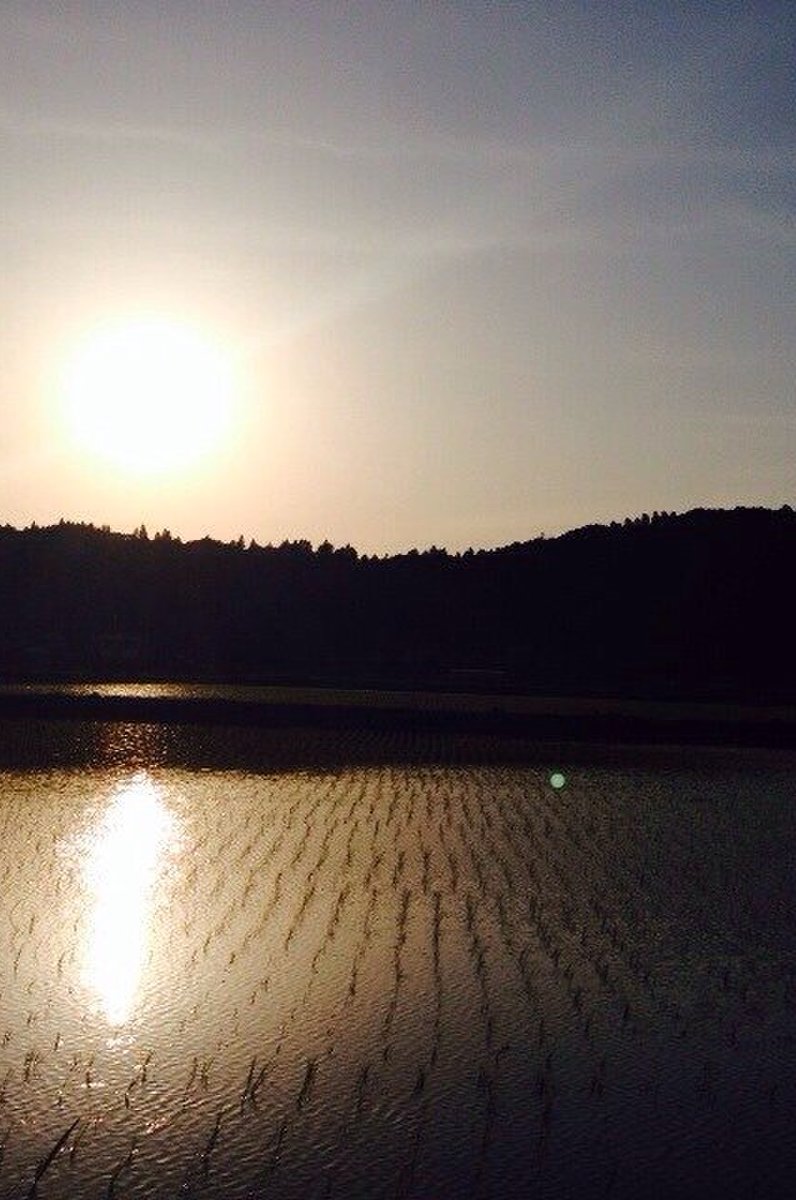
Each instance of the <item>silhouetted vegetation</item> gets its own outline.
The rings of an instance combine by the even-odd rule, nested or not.
[[[351,548],[297,541],[262,547],[239,538],[228,545],[206,538],[184,544],[166,530],[152,535],[142,526],[129,536],[89,525],[63,522],[53,527],[0,528],[0,674],[7,679],[150,678],[339,683],[500,690],[774,700],[795,697],[796,658],[793,634],[796,516],[788,506],[778,509],[695,510],[683,515],[660,513],[500,548],[452,554],[436,548],[383,558],[360,556]]]

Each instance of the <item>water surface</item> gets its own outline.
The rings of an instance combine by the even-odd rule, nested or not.
[[[796,969],[793,788],[789,771],[775,761],[722,758],[653,768],[412,763],[273,771],[160,765],[120,753],[108,765],[7,769],[0,777],[0,1198],[49,1197],[459,1196],[628,1197],[791,1196],[796,1178]],[[561,789],[549,783],[553,766],[566,776]]]

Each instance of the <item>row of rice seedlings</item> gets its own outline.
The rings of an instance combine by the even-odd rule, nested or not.
[[[487,896],[489,889],[487,883],[486,874],[483,866],[481,857],[475,848],[473,842],[463,835],[462,841],[467,851],[474,876],[478,884],[480,895]]]
[[[414,816],[417,799],[417,793],[414,787],[410,787],[403,818],[403,824],[407,827],[413,826]]]
[[[350,826],[348,836],[346,841],[345,858],[345,869],[347,873],[351,873],[353,866],[353,846],[359,830],[359,819],[352,820],[347,817],[345,823]]]
[[[442,917],[442,900],[440,891],[436,890],[433,894],[433,914],[431,935],[432,949],[432,972],[434,984],[434,1009],[432,1041],[429,1060],[429,1069],[433,1069],[437,1063],[442,1043],[443,1017],[443,984],[441,962]]]
[[[482,1099],[482,1123],[475,1168],[474,1188],[479,1195],[485,1184],[498,1114],[498,1084],[502,1061],[511,1049],[511,1042],[504,1036],[498,1037],[499,1014],[489,961],[496,948],[495,938],[491,934],[485,935],[481,928],[481,921],[486,915],[486,906],[489,897],[482,886],[478,896],[468,889],[464,897],[464,927],[466,932],[469,958],[479,997],[479,1008],[484,1040],[484,1056],[478,1068],[476,1079],[476,1089]],[[485,880],[482,872],[481,883]]]
[[[459,864],[458,859],[454,851],[451,847],[445,847],[445,853],[449,869],[450,887],[452,896],[456,897],[458,892],[459,876]]]
[[[422,832],[418,830],[417,834],[418,850],[419,848],[422,864],[422,873],[420,887],[424,896],[428,898],[430,883],[430,873],[432,858],[432,850],[425,845]]]
[[[314,973],[318,970],[319,964],[332,945],[340,923],[343,911],[350,897],[351,887],[350,883],[344,882],[339,892],[325,931],[325,935],[321,944],[316,950],[311,961],[310,969]]]
[[[485,831],[480,840],[480,844],[484,852],[484,858],[487,869],[491,871],[493,876],[493,888],[496,894],[501,894],[504,890],[510,895],[514,893],[517,881],[515,874],[511,868],[511,858],[504,843],[498,841],[490,827],[488,832]]]
[[[479,1010],[484,1024],[485,1040],[487,1055],[491,1057],[494,1041],[494,1025],[489,993],[488,978],[488,971],[485,948],[476,924],[476,905],[472,894],[468,891],[464,898],[465,924],[467,932],[471,966],[480,992]]]
[[[348,1002],[353,1001],[356,997],[360,967],[371,941],[374,915],[380,894],[375,886],[369,890],[365,906],[361,934],[356,946],[352,960],[347,992]]]
[[[406,941],[408,916],[412,897],[411,891],[405,888],[402,893],[400,905],[397,913],[395,939],[393,947],[393,984],[384,1018],[383,1029],[384,1040],[383,1057],[386,1062],[389,1058],[392,1046],[391,1041],[392,1029],[398,1005],[401,987],[405,977],[402,967],[402,957]]]
[[[426,903],[422,908],[425,919],[425,937],[430,934],[432,949],[433,1011],[431,1027],[428,1033],[428,1051],[418,1064],[410,1101],[416,1108],[407,1154],[397,1174],[395,1192],[395,1197],[409,1197],[414,1193],[417,1171],[433,1105],[430,1080],[437,1067],[441,1047],[443,1023],[443,989],[441,959],[442,920],[441,899],[439,892],[435,892],[432,910]]]

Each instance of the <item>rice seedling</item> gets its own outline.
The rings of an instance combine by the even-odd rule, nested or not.
[[[302,1111],[308,1100],[315,1080],[317,1065],[313,1058],[306,1063],[305,1072],[296,1100],[296,1107],[298,1111]]]
[[[202,1151],[201,1158],[202,1175],[206,1179],[209,1173],[210,1159],[219,1136],[224,1111],[223,1107],[218,1110],[213,1127],[206,1143]]]
[[[132,1167],[138,1148],[137,1143],[137,1139],[134,1135],[129,1151],[113,1170],[109,1178],[106,1194],[106,1200],[112,1200],[116,1193],[116,1185],[120,1176]]]
[[[80,1119],[78,1116],[62,1133],[49,1151],[35,1166],[33,1181],[27,1197],[32,1200],[38,1195],[38,1185],[54,1161],[64,1148],[70,1137],[80,1123]]]

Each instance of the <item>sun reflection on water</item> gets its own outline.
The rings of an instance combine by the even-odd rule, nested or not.
[[[89,896],[90,914],[84,950],[82,981],[96,999],[98,1008],[112,1027],[122,1027],[132,1015],[151,939],[151,926],[156,898],[156,886],[163,873],[168,856],[178,842],[179,822],[164,802],[161,789],[146,772],[141,771],[118,788],[98,823],[92,828],[83,867],[84,880]]]

